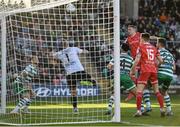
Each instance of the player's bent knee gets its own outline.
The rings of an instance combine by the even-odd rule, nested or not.
[[[159,92],[159,88],[158,84],[154,84],[153,87],[155,93]]]
[[[145,84],[138,84],[137,87],[137,92],[143,92],[144,88],[145,88]]]

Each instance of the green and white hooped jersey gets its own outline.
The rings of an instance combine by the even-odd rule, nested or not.
[[[26,73],[26,76],[24,77],[22,76],[18,76],[15,81],[21,83],[27,83],[31,82],[34,77],[38,74],[38,71],[36,67],[31,64],[27,66],[26,67],[26,68],[22,71]]]
[[[120,56],[120,73],[123,74],[129,74],[132,66],[133,64],[133,58],[129,55],[126,53],[121,53]],[[112,59],[110,62],[110,64],[114,65],[112,64],[114,64],[114,60]]]
[[[160,55],[164,61],[164,63],[160,65],[158,69],[158,73],[167,75],[172,77],[173,75],[174,60],[174,58],[172,54],[167,50],[164,48],[160,49],[159,48]]]

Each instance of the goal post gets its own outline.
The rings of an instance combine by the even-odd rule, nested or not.
[[[114,29],[114,89],[115,103],[114,114],[115,112],[114,117],[114,122],[119,122],[121,121],[120,104],[120,0],[114,0]]]
[[[120,103],[120,0],[50,0],[49,2],[42,0],[41,4],[37,3],[37,5],[33,4],[33,6],[21,9],[7,10],[0,12],[0,20],[1,26],[0,30],[1,44],[1,86],[0,123],[3,123],[11,125],[37,125],[83,123],[110,122],[121,122]],[[68,43],[68,48],[78,53],[78,58],[86,73],[80,71],[80,77],[78,77],[79,71],[71,73],[68,73],[66,66],[75,63],[73,57],[77,57],[65,51],[67,48],[64,43]],[[112,114],[106,115],[109,99],[112,94],[113,93],[115,99]],[[114,59],[114,68],[112,71],[106,67],[112,58]],[[76,81],[76,83],[69,86],[70,83],[68,77],[69,75],[73,75],[76,74],[75,78],[70,78],[70,82]],[[60,52],[65,56],[63,58],[53,55]],[[78,113],[76,114],[74,107],[75,103],[77,105]],[[77,52],[77,47],[83,50],[82,54],[80,49]],[[34,60],[35,56],[38,58],[38,62]],[[75,91],[72,91],[72,86],[75,87]],[[20,92],[19,88],[23,88],[22,93]],[[12,115],[12,111],[16,113]],[[28,91],[31,89],[32,93]],[[28,109],[26,113],[26,108]]]
[[[7,56],[6,51],[6,18],[3,14],[0,18],[1,26],[1,33],[0,31],[1,35],[1,102],[0,113],[1,113],[5,114],[6,112],[6,92],[7,94],[6,90],[7,92],[6,87],[6,54]]]

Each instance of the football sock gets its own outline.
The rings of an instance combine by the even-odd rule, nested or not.
[[[26,106],[26,103],[30,100],[27,98],[20,98],[19,102],[15,108],[14,111],[16,112],[20,111],[18,110],[24,106]]]
[[[109,100],[108,106],[108,110],[110,110],[111,112],[112,108],[114,101],[114,96],[111,96]]]
[[[72,99],[73,108],[77,108],[77,96],[73,96]]]
[[[160,108],[164,108],[164,104],[163,97],[160,92],[157,92],[156,95],[158,101],[160,106]]]
[[[27,98],[21,98],[17,106],[21,108],[27,104],[30,100]]]
[[[144,112],[145,111],[144,106],[143,100],[141,103],[141,112]]]
[[[148,91],[147,89],[143,91],[143,98],[146,105],[146,108],[151,108],[150,98],[150,94],[149,89]]]
[[[166,105],[166,109],[169,113],[171,110],[171,102],[170,97],[171,96],[168,95],[164,96],[164,100]]]
[[[141,110],[142,97],[142,92],[137,92],[136,100],[137,110]]]

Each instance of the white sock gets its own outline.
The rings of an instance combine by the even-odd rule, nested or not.
[[[170,97],[171,96],[168,95],[164,96],[164,102],[165,100],[166,108],[167,112],[169,112],[173,109],[171,109],[171,104]]]
[[[13,112],[18,112],[20,108],[18,105],[14,108]]]
[[[144,112],[145,111],[144,106],[143,100],[141,103],[141,112]]]
[[[114,96],[111,96],[109,100],[108,106],[108,110],[110,110],[111,112],[114,102]]]
[[[150,94],[149,89],[148,91],[147,89],[143,91],[143,95],[144,101],[146,105],[146,108],[151,108],[150,98]]]

